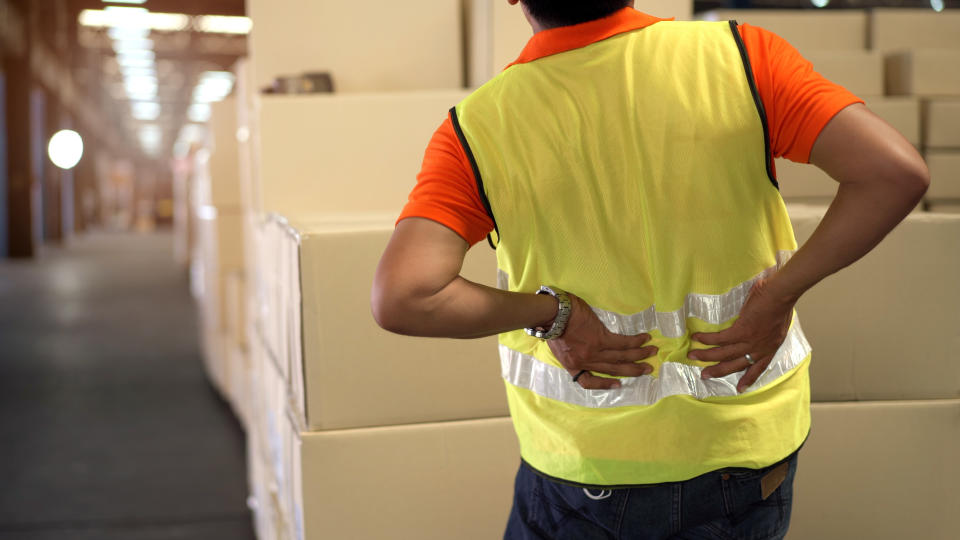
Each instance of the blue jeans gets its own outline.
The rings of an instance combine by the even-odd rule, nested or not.
[[[771,540],[785,538],[789,525],[792,502],[792,487],[797,465],[797,452],[780,462],[762,469],[731,468],[714,471],[686,481],[628,488],[601,490],[570,486],[541,476],[525,463],[521,463],[515,484],[515,496],[505,535],[505,540],[612,540],[629,539],[652,540]],[[777,488],[764,499],[763,488],[772,489],[779,478],[784,478]]]

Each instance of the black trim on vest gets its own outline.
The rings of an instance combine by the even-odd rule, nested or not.
[[[780,188],[773,170],[773,165],[768,120],[763,103],[756,84],[750,60],[744,43],[738,29],[738,22],[730,19],[729,24],[741,56],[750,90],[759,114],[764,134],[766,169],[769,179],[776,189]]]
[[[488,215],[494,223],[494,231],[496,232],[498,241],[500,240],[500,235],[497,223],[485,191],[479,168],[472,151],[461,128],[457,114],[456,107],[450,108],[450,117],[455,132],[470,163],[475,179],[481,201]],[[496,246],[493,241],[491,235],[487,234],[487,239],[491,248],[496,249]]]

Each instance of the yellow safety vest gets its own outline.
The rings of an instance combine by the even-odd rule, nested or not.
[[[518,330],[499,335],[500,353],[509,404],[524,461],[542,473],[569,483],[606,486],[635,485],[685,480],[722,467],[763,467],[784,458],[800,446],[809,431],[809,346],[795,317],[787,339],[763,376],[742,395],[735,391],[741,372],[721,379],[701,380],[700,371],[709,364],[686,359],[694,331],[715,331],[732,326],[754,281],[775,272],[797,248],[792,228],[771,171],[765,116],[753,81],[748,58],[734,23],[661,22],[579,48],[511,66],[451,110],[454,128],[474,168],[481,196],[496,224],[501,287],[532,293],[543,283],[569,291],[589,302],[609,330],[623,334],[650,332],[659,351],[651,376],[624,379],[621,390],[589,391],[574,383],[545,343]]]

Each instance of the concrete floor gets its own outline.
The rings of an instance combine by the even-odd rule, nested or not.
[[[219,399],[206,380],[199,353],[195,311],[185,272],[174,265],[170,234],[91,233],[78,238],[62,248],[48,248],[34,261],[0,261],[0,540],[83,539],[111,540],[194,539],[245,539],[254,537],[248,510],[243,433],[226,404]]]

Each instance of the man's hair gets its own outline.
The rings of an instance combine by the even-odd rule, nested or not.
[[[547,27],[552,27],[572,25],[590,21],[605,17],[629,5],[631,0],[521,0],[529,12],[538,22]]]

